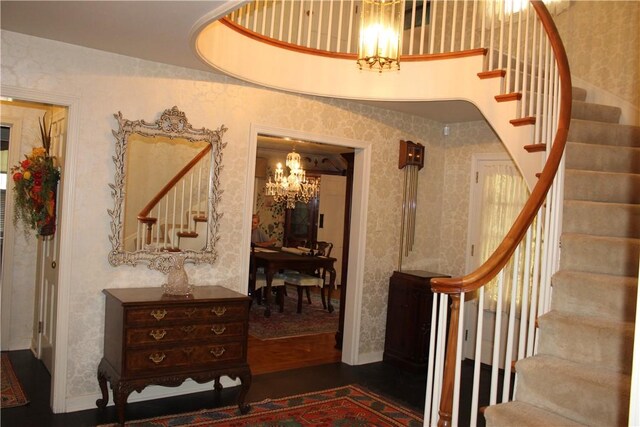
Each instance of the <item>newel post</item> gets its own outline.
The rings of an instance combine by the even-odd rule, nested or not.
[[[442,387],[439,414],[438,427],[451,427],[455,371],[458,339],[457,339],[459,319],[460,299],[459,293],[450,295],[452,300],[451,307],[451,314],[447,341],[445,362],[443,383]]]

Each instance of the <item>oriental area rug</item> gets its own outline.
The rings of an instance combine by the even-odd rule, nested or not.
[[[127,422],[125,426],[166,427],[170,426],[263,427],[290,427],[371,426],[383,427],[392,426],[401,426],[418,427],[423,425],[421,415],[372,393],[361,387],[350,385],[344,387],[253,403],[248,414],[240,416],[237,405],[212,410],[207,410],[177,415]],[[112,423],[109,427],[117,425]]]
[[[6,353],[2,353],[0,363],[0,383],[1,389],[0,393],[1,401],[0,408],[8,408],[20,406],[27,404],[28,402],[21,385],[18,380],[12,365],[8,356]]]
[[[323,310],[319,295],[312,295],[312,305],[307,303],[306,294],[303,298],[302,313],[297,314],[297,293],[295,297],[290,295],[284,297],[284,311],[280,314],[278,305],[274,303],[275,295],[272,299],[271,308],[271,314],[269,318],[264,317],[265,307],[254,300],[251,307],[249,325],[249,335],[262,340],[276,339],[336,332],[338,328],[339,312],[339,301],[332,298],[333,314],[324,309]]]

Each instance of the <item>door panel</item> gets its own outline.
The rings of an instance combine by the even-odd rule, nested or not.
[[[513,168],[515,171],[515,166],[512,160],[505,154],[486,154],[474,156],[471,174],[469,212],[477,213],[469,216],[467,246],[466,273],[469,273],[481,265],[484,260],[480,259],[481,237],[480,227],[487,201],[483,199],[483,191],[485,180],[491,172],[493,166],[499,165]],[[465,337],[463,350],[464,358],[475,359],[475,347],[477,331],[477,321],[478,299],[476,298],[465,303]],[[485,299],[483,312],[481,362],[488,365],[492,365],[496,316],[495,312],[488,310],[488,301]],[[504,368],[504,350],[506,346],[507,328],[507,315],[503,313],[501,323],[501,338],[499,367]],[[513,342],[515,347],[517,343],[517,335]],[[515,320],[519,326],[519,319]],[[516,333],[520,329],[516,328]]]
[[[52,373],[53,363],[53,352],[56,327],[58,271],[57,267],[58,259],[60,230],[58,229],[53,236],[38,239],[37,271],[36,276],[36,297],[34,315],[34,332],[32,341],[35,354],[41,359],[48,370]],[[52,128],[52,139],[50,153],[57,158],[58,165],[62,168],[64,161],[63,156],[66,139],[66,109],[56,111],[53,115]],[[62,202],[62,191],[57,192],[56,210],[57,224],[59,224],[59,208]],[[63,174],[58,186],[58,190],[63,188]]]
[[[336,274],[336,284],[341,284],[342,256],[343,246],[345,206],[346,188],[346,177],[337,175],[322,175],[320,183],[320,193],[319,214],[317,234],[317,240],[330,242],[334,245],[330,256],[337,259],[335,264]]]

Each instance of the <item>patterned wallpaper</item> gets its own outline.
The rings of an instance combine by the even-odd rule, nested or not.
[[[383,348],[388,280],[398,261],[402,172],[397,169],[398,139],[409,139],[426,145],[426,163],[419,179],[417,234],[413,254],[405,259],[404,268],[420,268],[450,274],[463,274],[468,201],[468,172],[472,152],[501,152],[502,147],[485,122],[452,124],[450,136],[444,139],[441,124],[402,114],[340,100],[297,95],[260,88],[228,77],[156,63],[2,31],[1,44],[1,68],[3,85],[76,96],[79,101],[76,169],[70,172],[76,182],[71,249],[71,263],[68,380],[66,394],[68,399],[98,393],[95,371],[102,352],[104,300],[101,289],[115,287],[158,286],[164,275],[141,266],[112,268],[107,262],[109,226],[107,211],[113,205],[107,184],[113,181],[114,167],[111,158],[114,148],[112,129],[118,128],[112,114],[120,110],[126,118],[154,120],[161,111],[175,105],[185,112],[194,127],[217,127],[223,124],[229,128],[224,138],[228,143],[223,155],[221,221],[218,262],[213,266],[186,266],[190,279],[197,284],[220,285],[239,290],[244,288],[240,274],[240,257],[247,248],[238,238],[243,232],[242,214],[250,201],[245,200],[250,125],[254,123],[281,128],[367,141],[372,144],[371,182],[366,230],[365,268],[360,343],[360,354],[381,352]],[[582,25],[588,13],[581,1],[575,3],[576,16],[563,27],[580,24],[581,28],[570,32],[570,54],[575,73],[594,81],[610,81],[620,96],[638,104],[637,75],[637,56],[602,61],[608,69],[590,63],[594,47],[619,53],[612,44],[623,35],[637,42],[639,33],[629,34],[626,24],[603,31],[613,40],[601,48],[598,41],[588,42],[577,39],[591,37]],[[597,8],[610,27],[616,26],[610,20],[624,21],[638,11],[635,6],[624,4],[613,13],[598,3]]]
[[[228,127],[221,179],[223,193],[220,209],[224,214],[221,221],[218,262],[213,266],[186,266],[190,279],[196,284],[220,285],[239,290],[244,288],[240,274],[240,255],[248,248],[238,239],[243,230],[250,123],[257,123],[276,127],[368,141],[373,145],[371,186],[368,213],[361,343],[361,352],[381,351],[384,332],[388,278],[395,268],[399,226],[397,210],[403,174],[397,169],[398,139],[408,139],[425,143],[428,151],[439,143],[440,125],[411,116],[344,101],[282,93],[260,88],[223,76],[179,68],[2,31],[2,84],[76,96],[79,100],[79,120],[76,170],[69,172],[76,180],[72,243],[72,273],[70,289],[67,398],[71,399],[98,392],[95,371],[102,352],[104,300],[101,289],[116,287],[158,286],[163,280],[163,274],[143,267],[111,267],[107,262],[109,226],[107,211],[113,204],[107,184],[113,181],[114,167],[111,157],[115,151],[112,130],[118,128],[112,113],[121,111],[126,118],[153,120],[166,108],[176,105],[185,112],[194,127],[216,127],[222,124]],[[437,246],[419,236],[417,240],[417,255],[437,261]],[[424,184],[420,196],[426,200],[437,200],[441,186]],[[419,226],[435,238],[437,234],[424,216]],[[426,171],[437,168],[438,159],[431,155]]]
[[[623,99],[640,109],[640,1],[572,1],[570,8],[556,17],[556,23],[566,49],[572,74]],[[592,58],[599,58],[595,62]]]

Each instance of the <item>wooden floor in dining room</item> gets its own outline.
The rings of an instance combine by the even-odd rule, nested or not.
[[[341,361],[341,351],[336,349],[335,332],[323,334],[265,340],[261,340],[250,335],[248,342],[248,360],[253,375],[258,375],[332,363]],[[320,298],[318,291],[314,289],[312,293],[312,300],[314,304],[319,304]],[[332,299],[340,299],[340,291],[338,286],[338,290],[333,292]]]

